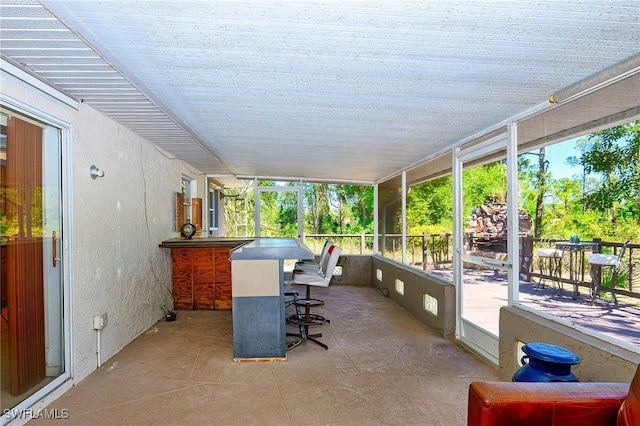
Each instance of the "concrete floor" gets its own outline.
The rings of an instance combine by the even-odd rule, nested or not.
[[[317,310],[331,319],[331,323],[319,328],[323,335],[320,340],[329,345],[328,351],[308,341],[289,351],[286,362],[264,363],[233,363],[232,326],[231,313],[227,311],[179,311],[176,322],[158,322],[47,408],[68,411],[69,420],[32,420],[33,425],[60,423],[67,425],[135,425],[152,424],[175,425],[318,425],[465,425],[468,383],[478,380],[499,380],[495,369],[452,341],[441,338],[401,307],[372,287],[332,286],[328,288],[314,288],[313,295],[325,300],[325,306]]]

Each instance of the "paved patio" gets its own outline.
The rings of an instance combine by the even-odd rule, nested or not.
[[[38,425],[60,424],[67,425],[275,425],[421,425],[464,426],[467,419],[466,404],[469,384],[473,381],[495,381],[499,379],[495,369],[454,341],[440,337],[407,311],[373,287],[331,286],[327,288],[314,288],[313,294],[327,303],[317,311],[332,321],[314,331],[324,334],[320,340],[329,345],[328,351],[308,341],[287,353],[287,362],[233,363],[232,315],[230,311],[179,311],[175,322],[160,321],[108,360],[103,365],[49,406],[48,410],[67,410],[69,419],[39,419],[28,423]]]

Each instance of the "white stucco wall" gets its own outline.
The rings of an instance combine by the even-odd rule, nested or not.
[[[101,359],[103,363],[162,317],[161,305],[171,306],[171,271],[169,250],[157,247],[161,240],[178,236],[174,229],[174,193],[180,191],[182,175],[197,179],[197,196],[205,199],[205,179],[202,173],[160,151],[144,139],[85,104],[80,104],[77,111],[3,74],[0,81],[3,94],[70,124],[70,166],[63,170],[71,189],[64,212],[71,220],[69,229],[65,230],[66,248],[65,253],[72,299],[73,376],[77,382],[97,368],[96,337],[92,322],[94,314],[107,312],[108,324],[101,332]],[[92,180],[88,169],[93,164],[104,170],[105,177]]]

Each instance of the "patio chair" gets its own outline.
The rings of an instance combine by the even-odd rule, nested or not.
[[[562,295],[563,287],[560,279],[562,258],[564,253],[563,251],[554,247],[541,247],[536,252],[538,259],[538,264],[541,276],[536,289],[543,288],[545,287],[546,276],[549,276],[554,286],[554,294],[559,291]],[[550,244],[552,241],[545,239],[540,239],[541,244]]]
[[[329,248],[333,245],[333,241],[327,240],[324,244],[321,253],[318,263],[314,260],[304,260],[296,262],[294,269],[303,270],[321,271],[323,264],[328,260],[329,254]]]
[[[333,245],[332,241],[328,240],[324,243],[318,263],[314,260],[302,260],[295,263],[294,270],[312,272],[322,272],[323,268],[326,268],[329,257],[329,250]],[[287,315],[286,320],[287,324],[292,324],[292,317],[294,321],[302,317],[302,312],[299,300],[299,295],[298,291],[292,288],[290,280],[285,284],[285,309],[289,307],[294,307],[295,311],[295,315]],[[297,346],[307,338],[304,327],[297,324],[293,324],[299,326],[299,333],[289,333],[288,336],[296,336],[296,339],[287,342],[287,351]],[[317,300],[318,306],[323,301]]]
[[[596,298],[599,297],[600,287],[602,280],[602,267],[612,267],[612,276],[610,286],[610,291],[616,307],[619,305],[615,294],[615,289],[618,279],[623,256],[630,241],[626,241],[622,246],[619,255],[596,253],[592,253],[588,258],[592,280],[592,290],[591,294],[592,298],[592,304],[594,303]]]

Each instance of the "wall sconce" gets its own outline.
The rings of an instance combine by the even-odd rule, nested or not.
[[[102,169],[100,169],[94,165],[91,165],[90,170],[90,174],[91,178],[95,180],[96,178],[100,177],[104,177],[105,173],[104,172]]]

